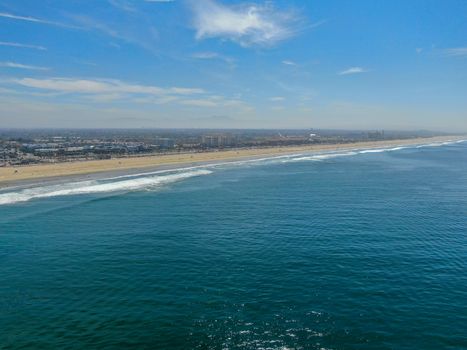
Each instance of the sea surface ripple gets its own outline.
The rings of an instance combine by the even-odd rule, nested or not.
[[[302,154],[259,161],[201,167],[68,184],[59,184],[6,191],[0,194],[0,278],[0,349],[405,349],[467,349],[467,143],[449,143],[375,150],[353,150],[328,154]]]

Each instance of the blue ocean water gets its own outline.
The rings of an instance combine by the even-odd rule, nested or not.
[[[273,159],[111,179],[10,190],[0,194],[0,349],[406,349],[467,349],[467,143],[451,143],[436,147],[404,148],[367,152],[355,151],[326,155],[298,155]]]

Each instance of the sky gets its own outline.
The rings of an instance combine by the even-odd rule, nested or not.
[[[247,1],[204,0],[2,0],[0,4],[0,128],[308,128],[467,131],[467,1],[461,0],[308,0]]]

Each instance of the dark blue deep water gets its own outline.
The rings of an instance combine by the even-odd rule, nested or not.
[[[119,190],[108,191],[88,185],[82,192],[59,193],[0,205],[0,349],[467,349],[467,142],[438,147],[410,148],[378,153],[365,153],[306,159],[292,158],[209,168],[212,172],[151,186],[131,187],[131,179]]]

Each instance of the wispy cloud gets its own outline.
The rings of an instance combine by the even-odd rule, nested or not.
[[[180,102],[181,104],[190,106],[201,107],[214,107],[218,106],[218,103],[209,99],[188,99],[190,100],[185,100]]]
[[[192,57],[197,59],[208,60],[219,60],[223,61],[229,65],[229,66],[234,67],[235,65],[235,59],[231,57],[227,56],[214,52],[200,52],[192,54]]]
[[[191,3],[194,15],[194,23],[197,39],[214,38],[228,39],[238,43],[243,46],[251,46],[255,45],[264,46],[268,46],[273,45],[294,35],[296,31],[294,26],[297,22],[298,17],[293,11],[280,11],[274,8],[268,3],[264,5],[244,4],[236,6],[230,6],[219,3],[213,0],[192,0]]]
[[[452,48],[444,49],[443,52],[446,56],[455,57],[467,57],[467,47],[459,47],[455,48]]]
[[[214,52],[198,52],[200,53],[195,53],[191,56],[198,59],[214,59],[219,57],[219,54]]]
[[[0,79],[0,89],[7,89],[10,93],[39,96],[47,98],[65,97],[75,99],[80,102],[111,103],[119,102],[130,104],[147,104],[151,105],[174,104],[199,108],[233,108],[237,111],[249,111],[253,108],[237,97],[226,97],[219,95],[214,95],[200,88],[178,87],[163,87],[130,83],[113,79],[83,79],[61,78],[47,78],[41,79],[28,77],[24,78]]]
[[[143,13],[134,6],[134,3],[126,0],[107,0],[112,7],[117,8],[128,14],[123,22],[120,18],[118,22],[98,20],[90,16],[84,15],[77,13],[65,13],[66,23],[52,21],[30,16],[15,15],[15,14],[0,12],[0,17],[21,21],[25,21],[33,23],[42,24],[83,31],[96,31],[106,35],[144,48],[154,53],[157,53],[154,43],[158,36],[157,30],[149,23]],[[145,26],[140,24],[148,24]]]
[[[137,3],[134,2],[136,1],[130,0],[107,0],[109,4],[118,9],[129,13],[136,14],[141,14],[138,8],[137,7]],[[143,0],[143,2],[152,3],[170,3],[175,1],[173,0]]]
[[[232,108],[238,112],[249,112],[253,110],[253,107],[241,100],[235,99],[225,98],[222,96],[211,95],[203,98],[178,100],[178,103],[182,105],[194,107],[205,108],[219,108],[223,110],[226,108]]]
[[[67,24],[51,21],[34,17],[28,16],[17,15],[9,13],[0,12],[0,17],[9,19],[14,20],[30,22],[40,24],[50,25],[67,28],[77,29],[81,29],[83,28],[78,28],[74,26]]]
[[[35,66],[31,65],[27,65],[19,63],[13,62],[0,62],[0,67],[14,68],[18,69],[35,70],[48,70],[51,68]]]
[[[166,104],[180,100],[180,96],[166,95],[162,96],[152,96],[136,97],[131,99],[131,102],[137,103],[148,104],[155,104],[157,105]]]
[[[338,75],[348,75],[364,73],[365,73],[370,71],[366,69],[361,67],[352,67],[345,70],[338,72]]]
[[[36,45],[25,44],[13,42],[4,42],[0,41],[0,46],[5,46],[21,48],[26,48],[40,50],[47,50],[45,47]]]
[[[26,21],[40,23],[49,24],[50,22],[33,17],[16,15],[13,14],[0,12],[0,17],[16,20]]]
[[[281,102],[285,100],[285,98],[281,96],[277,96],[269,98],[270,101],[277,102]]]
[[[159,54],[158,46],[154,44],[158,41],[158,30],[152,26],[140,12],[137,12],[137,15],[132,14],[117,22],[115,21],[111,21],[103,22],[102,20],[94,18],[90,16],[78,14],[69,14],[69,19],[81,29],[84,30],[92,30],[127,43],[138,46],[154,54]],[[132,11],[124,11],[128,13]]]
[[[125,0],[108,0],[108,3],[113,6],[121,10],[128,12],[136,13],[137,11],[137,10],[132,4]]]
[[[298,65],[296,63],[290,60],[284,60],[281,62],[285,65],[294,66]]]
[[[177,87],[163,88],[155,86],[126,83],[119,80],[103,79],[81,79],[59,78],[40,79],[32,78],[23,78],[10,80],[14,83],[25,87],[67,93],[98,94],[106,94],[125,93],[132,94],[153,95],[157,96],[162,95],[191,95],[204,93],[204,90],[199,88],[191,88]]]

